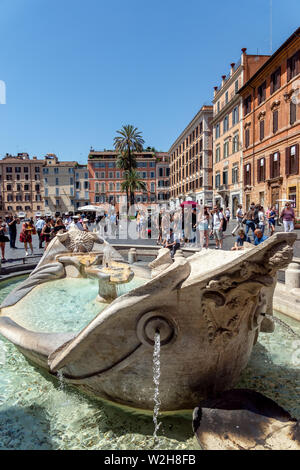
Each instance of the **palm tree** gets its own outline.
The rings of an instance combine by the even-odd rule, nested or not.
[[[115,148],[119,153],[118,163],[118,167],[121,168],[130,173],[136,166],[136,158],[134,153],[143,151],[143,147],[144,141],[141,134],[135,126],[131,125],[124,125],[121,130],[116,131],[121,135],[114,137],[114,144]],[[130,203],[134,205],[134,190],[128,189],[130,193]]]
[[[134,203],[134,192],[137,191],[147,191],[147,186],[145,182],[139,179],[139,176],[136,170],[132,169],[133,170],[129,170],[125,171],[124,176],[125,178],[121,185],[121,189],[122,191],[126,191],[127,195],[130,193],[131,205],[135,204]],[[133,196],[133,201],[132,198],[132,194]]]

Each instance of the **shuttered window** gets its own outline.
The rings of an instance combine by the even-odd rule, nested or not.
[[[299,172],[299,143],[294,145],[286,148],[286,175],[291,175],[298,174]]]
[[[264,100],[265,102],[266,97],[266,81],[258,87],[258,104],[261,104]]]
[[[280,88],[281,84],[281,67],[279,67],[271,74],[270,89],[270,94],[274,93],[274,92]]]
[[[278,152],[276,152],[270,155],[270,179],[275,178],[280,176],[280,153]]]
[[[247,186],[251,185],[251,163],[244,165],[244,185]]]
[[[287,60],[287,81],[289,81],[294,77],[300,72],[300,50],[293,55],[293,56]]]
[[[251,130],[247,129],[245,131],[245,147],[248,148],[250,144],[250,131]]]
[[[257,160],[257,182],[259,183],[265,181],[265,158],[261,158]]]

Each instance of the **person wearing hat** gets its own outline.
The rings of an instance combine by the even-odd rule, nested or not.
[[[37,217],[37,220],[35,226],[38,235],[39,241],[39,248],[42,249],[43,247],[42,242],[43,244],[43,241],[41,237],[42,230],[46,222],[45,221],[43,218],[44,217]]]

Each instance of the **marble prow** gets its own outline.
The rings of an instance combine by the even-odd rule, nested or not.
[[[150,280],[145,284],[118,298],[103,311],[65,347],[53,352],[49,357],[49,365],[52,372],[62,369],[65,376],[78,378],[105,370],[113,364],[120,362],[120,358],[127,357],[129,352],[136,350],[141,341],[136,332],[140,318],[144,313],[159,310],[164,306],[167,310],[168,304],[173,301],[173,293],[190,274],[190,264],[185,260],[175,263],[158,278]]]

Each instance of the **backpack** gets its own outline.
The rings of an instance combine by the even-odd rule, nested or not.
[[[256,225],[259,223],[258,211],[259,213],[258,209],[255,209],[254,214],[254,218],[253,220]]]
[[[227,221],[225,217],[223,215],[223,220],[222,231],[225,232],[227,228]]]

